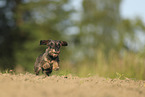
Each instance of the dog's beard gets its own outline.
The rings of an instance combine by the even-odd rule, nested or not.
[[[53,53],[49,53],[49,57],[50,55],[53,59],[54,58],[58,57],[59,54]]]
[[[49,53],[49,55],[53,57],[54,58],[58,57],[59,53],[55,52],[54,52],[50,50]]]
[[[52,54],[52,55],[54,58],[58,56],[58,54]]]

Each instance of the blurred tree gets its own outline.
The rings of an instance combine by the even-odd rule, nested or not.
[[[0,42],[0,47],[1,45],[0,52],[0,68],[1,70],[10,69],[14,69],[16,65],[20,65],[24,67],[28,71],[32,70],[36,57],[41,53],[37,51],[39,50],[40,51],[39,45],[39,41],[42,39],[56,39],[58,40],[64,38],[64,36],[62,33],[65,28],[66,27],[71,25],[71,23],[69,20],[69,13],[73,11],[70,9],[66,9],[65,7],[69,1],[70,0],[52,0],[54,1],[47,0],[39,1],[41,0],[34,1],[36,0],[5,0],[1,2],[0,10],[1,14],[0,15],[0,35],[1,33]]]
[[[119,52],[120,51],[124,49],[128,50],[132,50],[133,49],[129,46],[133,44],[128,44],[128,40],[133,42],[136,41],[136,36],[137,30],[144,30],[144,26],[142,22],[141,24],[141,21],[134,21],[122,19],[121,15],[120,14],[120,8],[121,0],[83,0],[82,2],[82,6],[83,10],[81,13],[81,19],[79,23],[78,24],[79,29],[80,29],[78,34],[73,37],[75,43],[76,40],[78,45],[76,52],[77,54],[80,53],[80,58],[84,56],[84,57],[89,58],[95,58],[94,55],[97,48],[103,49],[107,56],[108,52],[113,49]],[[80,49],[79,51],[78,49],[79,47]],[[140,25],[135,25],[138,24]]]
[[[17,2],[14,0],[1,0],[0,3],[1,3],[0,10],[0,14],[1,12],[0,17],[0,69],[14,69],[16,60],[14,57],[15,52],[13,51],[15,51],[14,47],[14,43],[17,43],[19,45],[20,49],[22,45],[25,40],[26,40],[27,36],[23,35],[21,34],[23,33],[19,33],[20,31],[19,25],[18,27],[16,23],[17,21],[18,20],[14,19],[14,10],[15,12],[17,8],[15,7],[17,6],[19,2]]]

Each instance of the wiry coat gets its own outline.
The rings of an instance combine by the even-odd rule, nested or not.
[[[58,56],[60,52],[60,47],[63,46],[67,46],[67,42],[63,41],[55,40],[41,40],[40,43],[40,45],[47,45],[48,47],[45,52],[46,53],[39,55],[41,56],[38,56],[34,65],[34,70],[36,74],[37,75],[38,75],[40,70],[42,70],[42,72],[49,76],[49,75],[52,71],[53,70],[58,70],[59,68],[59,56]]]

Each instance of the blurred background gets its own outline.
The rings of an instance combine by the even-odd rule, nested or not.
[[[117,77],[127,77],[137,79],[145,79],[145,21],[140,17],[130,18],[126,18],[123,12],[122,12],[125,0],[0,0],[0,71],[2,72],[12,70],[18,72],[29,72],[34,73],[33,69],[34,65],[36,59],[38,55],[45,52],[46,46],[40,46],[39,44],[40,40],[50,39],[67,41],[69,45],[61,48],[60,60],[61,68],[60,70],[53,73],[60,75],[65,75],[70,74],[79,76],[84,77],[88,76],[97,75],[114,78]],[[140,2],[139,0],[136,2]],[[129,13],[129,11],[125,13]],[[133,7],[136,8],[136,6]]]

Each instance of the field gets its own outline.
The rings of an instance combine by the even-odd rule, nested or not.
[[[141,80],[135,81],[137,80],[132,80],[127,78],[123,80],[117,79],[101,78],[103,77],[95,76],[82,78],[73,76],[72,75],[62,76],[52,75],[48,77],[43,76],[45,75],[35,76],[36,75],[30,73],[22,74],[15,74],[3,73],[5,74],[0,73],[0,97],[145,97],[145,81]]]

